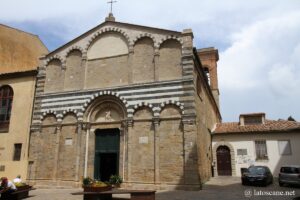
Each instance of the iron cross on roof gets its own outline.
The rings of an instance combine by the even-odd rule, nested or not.
[[[111,13],[112,13],[113,2],[114,3],[118,2],[114,0],[109,1],[107,3],[111,4],[110,14]]]

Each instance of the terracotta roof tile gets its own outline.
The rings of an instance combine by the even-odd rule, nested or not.
[[[42,55],[48,53],[47,49],[41,41],[38,36],[28,33],[0,24],[0,74],[5,74],[17,72],[22,72],[36,70],[38,65],[39,59]]]
[[[261,132],[285,132],[289,131],[298,130],[300,131],[300,124],[299,122],[283,120],[277,120],[279,121],[273,120],[265,120],[265,124],[245,125],[242,126],[237,122],[219,123],[214,131],[214,134],[231,133],[242,133]]]

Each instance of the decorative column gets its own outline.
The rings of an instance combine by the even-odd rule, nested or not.
[[[82,59],[81,67],[84,69],[83,80],[83,84],[82,88],[86,88],[86,85],[88,72],[87,62],[88,64],[87,59],[87,52],[83,52]]]
[[[131,84],[133,83],[133,78],[132,63],[133,62],[132,59],[133,61],[134,48],[131,44],[129,47],[128,65],[128,83]]]
[[[77,128],[76,143],[76,162],[75,181],[79,182],[79,176],[80,160],[81,144],[82,127],[83,126],[82,122],[80,122],[77,124]]]
[[[121,159],[120,159],[122,163],[121,162],[122,166],[121,164],[122,173],[121,173],[124,181],[128,180],[126,178],[125,172],[126,174],[126,148],[127,150],[126,145],[126,137],[127,133],[126,135],[127,129],[127,122],[125,121],[123,121],[121,125],[120,134],[120,135],[122,142],[122,146],[119,147],[122,148],[122,155],[120,154],[121,155]]]
[[[155,81],[159,81],[159,64],[158,66],[159,60],[159,56],[160,56],[159,52],[159,48],[157,48],[159,47],[155,48],[154,57],[154,79]]]
[[[154,182],[155,184],[159,184],[160,182],[160,170],[159,172],[160,166],[160,154],[159,150],[160,145],[159,128],[159,123],[160,121],[158,117],[154,117],[156,118],[153,118],[154,132],[154,169],[155,173]]]
[[[53,179],[56,181],[58,177],[58,172],[57,174],[59,162],[59,152],[60,142],[61,132],[62,126],[60,122],[58,125],[57,123],[55,134],[56,132],[56,137],[55,146],[56,144],[55,153],[54,162],[53,175]]]
[[[84,177],[87,177],[88,163],[88,155],[89,145],[89,141],[90,129],[90,127],[91,129],[90,124],[86,123],[88,124],[85,124],[86,133],[85,150],[85,156],[84,171]]]
[[[132,133],[133,129],[133,119],[128,119],[127,122],[127,132],[126,136],[127,144],[127,157],[126,155],[127,159],[127,182],[131,181],[131,172],[132,156],[132,149],[131,144],[130,133]]]

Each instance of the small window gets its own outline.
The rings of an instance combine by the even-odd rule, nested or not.
[[[249,125],[262,124],[263,123],[262,118],[261,116],[248,116],[246,117],[245,115],[244,119],[244,123],[245,125]]]
[[[3,171],[1,172],[5,171],[5,165],[0,165],[0,171]]]
[[[21,156],[22,144],[14,144],[14,152],[13,161],[20,161],[21,160]]]
[[[290,155],[292,154],[291,150],[290,141],[288,140],[281,140],[283,141],[278,141],[279,153],[281,155]]]
[[[204,67],[203,69],[206,76],[207,81],[210,86],[211,80],[210,79],[210,75],[208,67]]]
[[[268,158],[267,150],[266,141],[264,140],[260,140],[262,141],[255,141],[256,158],[256,160],[267,160]]]

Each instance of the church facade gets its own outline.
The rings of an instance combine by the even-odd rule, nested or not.
[[[62,46],[40,59],[30,137],[28,181],[35,185],[80,186],[83,176],[107,181],[112,174],[119,174],[124,180],[122,187],[133,188],[174,189],[200,189],[202,183],[208,180],[211,175],[212,152],[210,131],[221,119],[218,103],[217,69],[218,51],[212,48],[196,50],[193,45],[193,33],[189,28],[180,32],[117,22],[110,15],[105,22]]]

